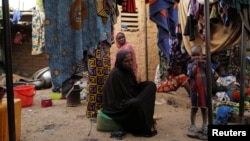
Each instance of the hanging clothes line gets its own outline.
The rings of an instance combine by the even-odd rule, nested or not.
[[[212,23],[210,23],[210,33],[211,42],[210,40],[211,52],[213,52],[223,50],[237,45],[240,44],[241,40],[241,20],[239,15],[237,12],[233,12],[231,18],[229,25],[226,28],[220,18],[220,22],[216,24]],[[197,27],[194,30],[195,40],[191,41],[190,40],[188,36],[183,36],[183,41],[185,45],[186,50],[190,55],[190,50],[193,45],[199,45],[205,48],[205,46],[204,42],[204,38]],[[188,11],[189,1],[180,1],[179,6],[178,4],[179,11],[178,16],[180,16],[180,22],[182,29],[185,29],[186,23],[187,25],[186,18],[187,20]],[[195,26],[198,27],[199,23],[203,21],[204,24],[204,15],[203,18],[199,20],[197,25]],[[204,53],[205,55],[205,49],[204,50],[203,54]]]

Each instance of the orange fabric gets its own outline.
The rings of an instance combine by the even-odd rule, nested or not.
[[[188,79],[188,77],[184,74],[182,74],[177,76],[171,75],[169,76],[167,80],[161,83],[157,89],[157,92],[164,92],[175,91],[185,83]]]

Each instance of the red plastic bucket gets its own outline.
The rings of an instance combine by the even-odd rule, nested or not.
[[[33,85],[18,85],[20,86],[15,86],[14,89],[14,97],[20,99],[21,99],[22,107],[28,107],[32,105],[34,100],[35,90],[35,86]]]

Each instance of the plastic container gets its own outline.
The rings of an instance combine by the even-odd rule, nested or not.
[[[35,90],[35,86],[33,85],[22,85],[14,87],[14,97],[20,99],[21,99],[22,107],[28,107],[32,105],[33,105],[34,97],[36,91]]]
[[[102,109],[100,109],[99,111],[98,109],[97,118],[97,130],[99,131],[110,132],[115,130],[119,128],[119,125],[118,127],[117,123],[114,122],[112,118],[102,112]]]
[[[2,87],[0,87],[0,105],[2,103],[2,99],[6,93],[6,89]]]
[[[45,107],[50,107],[54,104],[52,104],[52,99],[48,98],[44,98],[46,99],[42,99],[41,102],[41,107],[47,108]]]
[[[0,103],[0,141],[10,141],[9,139],[9,135],[8,120],[8,116],[7,99],[5,98],[4,97],[1,105]],[[15,127],[16,141],[20,141],[21,133],[21,100],[19,99],[14,99],[14,108],[15,120],[13,122],[15,123]]]
[[[62,94],[60,93],[52,93],[48,96],[53,100],[58,100],[62,98]]]

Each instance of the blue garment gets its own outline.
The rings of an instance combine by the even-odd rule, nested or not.
[[[45,22],[45,43],[46,51],[49,57],[48,63],[50,68],[53,86],[56,90],[61,87],[63,82],[74,74],[78,62],[80,62],[84,57],[83,52],[87,50],[91,52],[97,48],[99,42],[104,41],[111,44],[111,26],[110,17],[108,17],[108,22],[104,25],[100,16],[97,15],[95,1],[91,0],[83,0],[79,3],[75,3],[75,0],[64,0],[63,2],[60,0],[44,0]],[[86,17],[81,19],[82,27],[78,29],[72,28],[75,26],[71,24],[70,19],[74,16],[79,12],[79,8],[85,8],[80,4],[85,4],[87,13],[81,13],[82,14],[86,14]],[[73,17],[75,21],[80,22],[77,21],[79,17]],[[73,11],[73,15],[69,14]]]
[[[16,24],[20,21],[22,14],[20,10],[15,9],[14,11],[13,9],[13,19],[12,20],[13,24]]]
[[[158,36],[158,43],[157,41],[158,46],[163,52],[165,55],[166,59],[169,59],[170,57],[170,50],[169,37],[176,37],[175,29],[178,23],[178,8],[174,8],[174,4],[175,0],[159,0],[154,3],[150,5],[150,20],[151,20],[156,23],[158,29],[158,33],[157,38]],[[160,12],[163,10],[167,11],[166,15],[164,15]]]
[[[229,119],[231,115],[230,115],[232,111],[232,107],[228,106],[221,106],[217,108],[215,121],[214,122],[215,125],[227,125]]]

